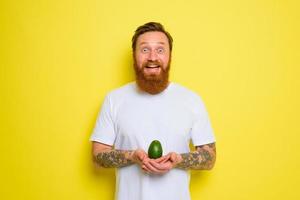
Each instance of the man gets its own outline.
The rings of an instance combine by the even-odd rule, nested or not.
[[[93,153],[94,161],[98,166],[108,168],[116,168],[116,199],[121,200],[190,200],[189,187],[189,169],[198,170],[209,170],[214,166],[216,155],[215,139],[204,104],[197,94],[179,85],[168,80],[170,65],[173,39],[160,23],[151,22],[138,27],[132,39],[132,46],[136,81],[114,90],[106,96],[92,135],[90,139],[93,143]],[[154,140],[160,141],[165,155],[157,159],[150,159],[146,153],[150,144]],[[189,151],[189,145],[190,139],[195,147],[195,151]]]

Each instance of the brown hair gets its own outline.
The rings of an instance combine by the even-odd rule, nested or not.
[[[155,31],[164,33],[168,39],[169,44],[169,48],[171,52],[172,51],[172,47],[173,39],[171,35],[164,29],[163,25],[157,22],[149,22],[145,24],[141,26],[140,26],[136,29],[135,33],[132,38],[132,49],[134,53],[136,48],[136,43],[139,36],[147,32],[155,32]]]

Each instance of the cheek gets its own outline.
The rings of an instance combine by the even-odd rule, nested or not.
[[[161,61],[165,64],[167,64],[169,61],[169,56],[163,56],[162,58],[161,56]]]
[[[139,58],[135,58],[135,64],[137,67],[141,67],[143,65],[143,61]]]
[[[137,65],[141,65],[146,61],[148,60],[143,56],[136,56],[135,59]]]

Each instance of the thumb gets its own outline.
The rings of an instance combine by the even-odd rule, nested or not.
[[[145,154],[139,153],[138,156],[137,156],[140,161],[143,161],[145,158]]]
[[[170,159],[172,162],[178,161],[177,160],[177,154],[173,152],[172,154],[171,152]]]

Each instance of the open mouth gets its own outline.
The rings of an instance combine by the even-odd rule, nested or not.
[[[148,64],[146,65],[145,65],[144,69],[144,73],[148,74],[148,75],[152,74],[153,75],[157,75],[159,74],[161,70],[160,65],[156,64]]]
[[[146,68],[159,68],[160,66],[156,64],[149,64],[144,67]]]

